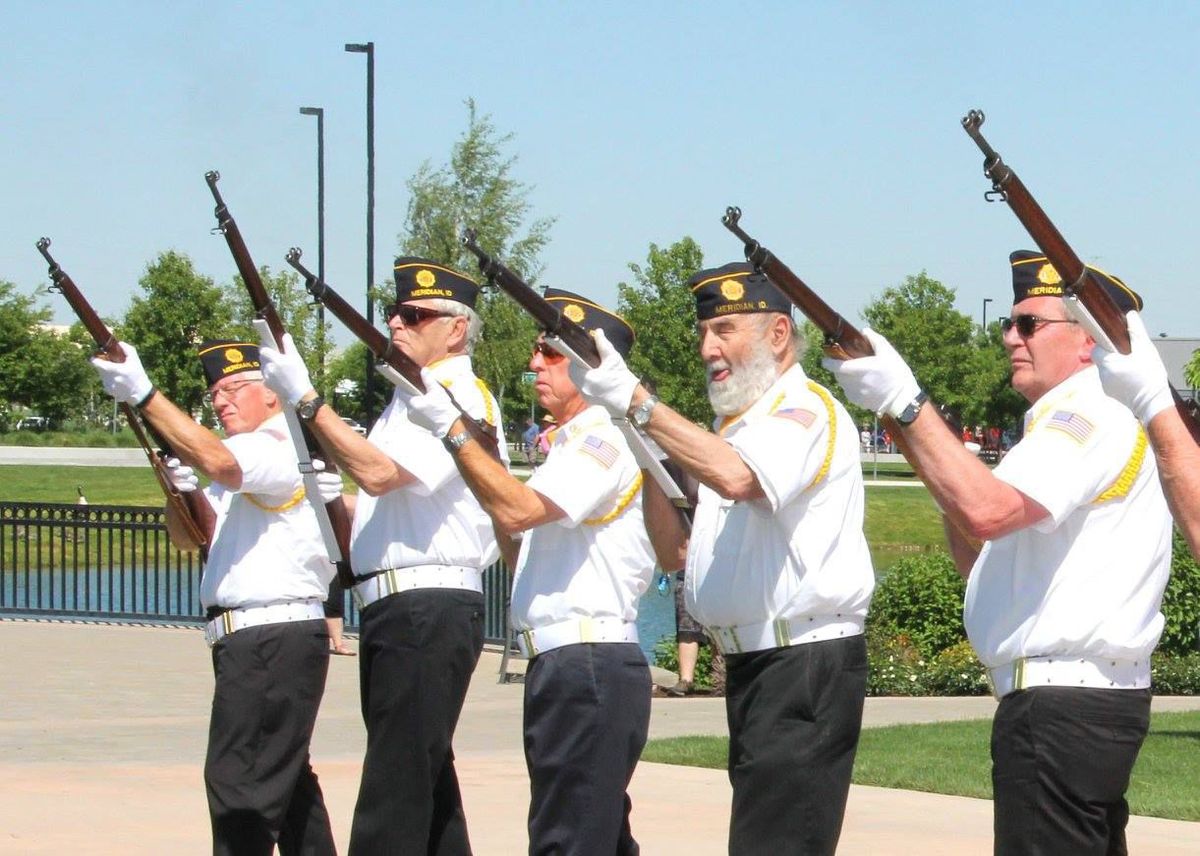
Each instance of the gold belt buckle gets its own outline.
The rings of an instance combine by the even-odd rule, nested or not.
[[[1013,690],[1023,690],[1026,688],[1025,677],[1025,666],[1027,658],[1021,657],[1014,661],[1012,665],[1013,671]]]
[[[233,633],[235,629],[233,625],[233,610],[225,611],[221,616],[222,626],[224,631],[224,635],[228,635]]]
[[[537,650],[534,641],[533,633],[531,629],[526,629],[521,631],[522,638],[525,640],[527,653],[528,658],[537,655]]]

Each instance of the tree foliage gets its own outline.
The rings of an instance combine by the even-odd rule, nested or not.
[[[628,264],[634,278],[634,284],[618,283],[619,311],[635,330],[636,338],[630,358],[630,366],[634,373],[655,383],[659,397],[680,413],[701,424],[708,424],[712,417],[705,386],[705,372],[697,349],[695,301],[687,284],[687,279],[704,266],[702,250],[692,238],[686,236],[664,249],[650,243],[645,265]]]
[[[1190,360],[1184,367],[1184,377],[1191,389],[1200,389],[1200,348],[1192,353]]]
[[[231,308],[224,291],[209,278],[196,273],[189,257],[174,250],[161,253],[148,267],[138,283],[143,294],[133,298],[120,329],[120,337],[135,346],[148,373],[158,388],[187,412],[199,410],[206,387],[196,351],[199,344],[206,339],[231,337],[233,330]]]
[[[528,200],[530,187],[512,177],[517,157],[505,153],[515,136],[498,132],[489,115],[479,115],[474,100],[467,99],[468,126],[451,151],[449,162],[436,168],[427,160],[407,183],[411,195],[404,226],[398,242],[401,254],[427,257],[462,271],[476,271],[475,259],[459,242],[463,228],[475,229],[479,244],[532,284],[540,270],[538,256],[549,240],[550,218],[534,219],[521,234],[532,208]],[[503,295],[484,294],[476,305],[484,325],[483,338],[474,355],[475,371],[490,385],[510,421],[528,410],[530,390],[521,383],[521,374],[526,370],[535,329],[532,322]]]

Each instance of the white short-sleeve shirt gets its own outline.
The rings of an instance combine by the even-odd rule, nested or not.
[[[403,398],[395,394],[367,438],[414,477],[414,482],[375,498],[359,491],[352,532],[351,563],[355,575],[364,576],[380,570],[434,564],[484,568],[498,559],[499,553],[491,521],[465,483],[452,457],[439,438],[409,420]],[[460,354],[429,366],[436,379],[446,387],[460,406],[475,419],[496,427],[503,462],[508,465],[508,451],[499,422],[499,406],[482,381],[474,375],[469,357]]]
[[[995,475],[1044,507],[1050,516],[1038,524],[984,544],[967,585],[964,615],[967,632],[983,663],[992,669],[1025,656],[1074,655],[1131,660],[1149,656],[1162,632],[1163,620],[1159,608],[1170,568],[1171,520],[1145,433],[1128,409],[1103,393],[1096,368],[1090,367],[1071,376],[1034,403],[1025,418],[1025,435],[996,468]]]
[[[637,601],[653,579],[655,562],[645,528],[642,509],[642,474],[622,435],[602,406],[591,406],[555,431],[547,461],[538,468],[526,484],[564,511],[567,516],[524,533],[513,586],[511,610],[514,625],[521,631],[584,617],[606,617],[634,621],[637,616]]]
[[[755,473],[766,497],[750,501],[729,501],[702,484],[689,545],[685,590],[687,609],[699,622],[711,627],[726,627],[807,616],[865,616],[874,586],[874,574],[863,529],[864,493],[859,453],[859,432],[847,412],[824,388],[809,380],[799,365],[794,365],[744,414],[718,422],[716,429]]]
[[[255,430],[228,437],[223,442],[242,470],[242,488],[234,491],[214,482],[204,489],[217,517],[201,584],[201,601],[204,607],[237,608],[313,598],[325,599],[335,571],[320,535],[314,509],[306,497],[295,450],[283,414],[275,414]]]

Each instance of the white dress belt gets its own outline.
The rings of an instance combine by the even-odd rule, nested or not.
[[[1138,660],[1119,660],[1111,658],[1052,655],[1021,658],[997,668],[989,669],[988,673],[994,696],[1000,699],[1012,692],[1042,686],[1053,686],[1116,689],[1147,689],[1152,681],[1149,657]]]
[[[288,601],[260,606],[229,609],[205,624],[205,638],[209,647],[213,647],[224,637],[240,630],[256,626],[271,624],[302,621],[325,618],[322,600],[313,598],[305,600]]]
[[[523,656],[531,659],[542,653],[571,644],[584,643],[638,643],[638,633],[636,623],[613,617],[586,617],[581,619],[567,620],[536,628],[517,631],[517,642]]]
[[[831,616],[809,615],[750,624],[723,627],[707,626],[707,631],[722,654],[746,653],[781,647],[786,647],[861,635],[864,630],[864,618],[852,615],[839,614]]]
[[[353,590],[355,600],[360,610],[385,597],[414,589],[429,588],[456,589],[483,592],[482,569],[462,566],[427,564],[386,570],[356,584]]]

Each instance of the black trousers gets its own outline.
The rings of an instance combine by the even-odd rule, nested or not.
[[[646,740],[649,725],[651,681],[646,659],[636,643],[591,643],[564,646],[536,656],[527,669],[524,700],[524,732],[525,754],[531,781],[531,800],[528,822],[531,854],[563,856],[634,856],[640,852],[629,825],[630,800],[626,792]]]
[[[993,766],[995,854],[1090,854],[1110,856],[1127,853],[1125,830],[1129,813],[1125,796],[1131,771],[1149,726],[1151,690],[1116,690],[1049,686],[1011,693],[1002,699],[994,718],[991,745]]]
[[[360,623],[360,686],[362,710],[367,732],[367,747],[351,834],[350,853],[371,856],[403,854],[469,854],[471,850],[453,758],[452,738],[483,643],[483,596],[477,592],[449,589],[417,589],[380,599],[363,610]]]
[[[280,854],[314,856],[336,853],[322,793],[310,763],[309,746],[326,679],[329,658],[328,635],[323,619],[247,628],[227,636],[211,650],[215,679],[208,747],[204,773],[213,834],[213,852],[219,856],[270,856],[278,842]]]
[[[729,776],[734,791],[728,852],[736,855],[833,854],[839,838],[860,730],[867,678],[866,638],[860,636],[727,656],[727,713],[730,735]]]

